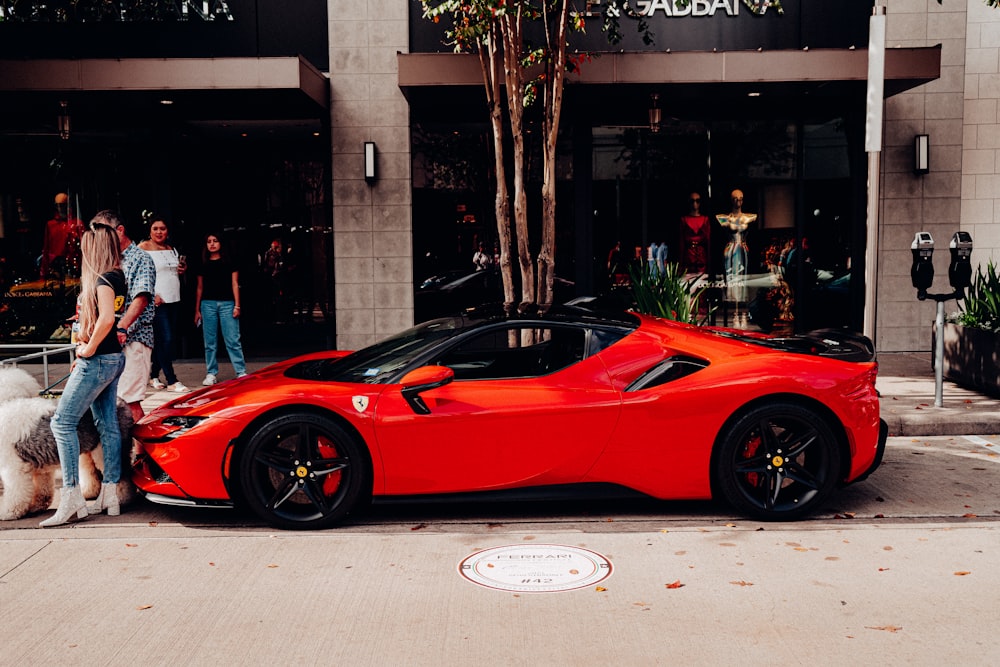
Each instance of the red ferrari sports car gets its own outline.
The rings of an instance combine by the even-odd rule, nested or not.
[[[325,529],[375,497],[507,490],[598,482],[622,486],[660,499],[726,499],[742,513],[765,520],[795,519],[816,510],[838,485],[865,479],[880,463],[887,431],[880,418],[872,344],[861,335],[829,330],[782,338],[718,328],[697,327],[629,313],[610,316],[564,307],[542,317],[469,314],[426,322],[355,353],[332,351],[296,357],[247,376],[180,396],[141,419],[133,433],[141,447],[132,478],[149,500],[170,505],[244,505],[277,528]]]

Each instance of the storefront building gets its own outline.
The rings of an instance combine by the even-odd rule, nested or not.
[[[487,122],[478,60],[443,46],[443,27],[421,19],[420,3],[341,0],[287,4],[233,0],[227,3],[168,3],[189,8],[188,20],[0,21],[0,173],[7,286],[27,274],[55,193],[70,190],[85,218],[98,206],[119,208],[129,216],[150,208],[169,217],[190,255],[206,228],[222,223],[257,291],[257,323],[278,321],[256,264],[272,237],[281,237],[299,255],[291,320],[308,321],[318,340],[348,350],[383,338],[427,315],[417,285],[443,270],[470,271],[476,246],[496,241]],[[916,230],[930,231],[938,243],[937,280],[946,285],[946,244],[962,228],[975,239],[974,267],[1000,250],[999,189],[1000,13],[977,0],[891,0],[887,5],[885,108],[879,179],[878,246],[874,255],[867,241],[868,161],[865,146],[868,23],[874,3],[836,0],[784,2],[784,13],[753,14],[742,0],[697,2],[683,15],[667,3],[636,3],[647,14],[655,43],[645,46],[623,18],[624,43],[609,47],[594,17],[573,47],[601,53],[567,83],[560,144],[556,270],[563,296],[594,294],[608,288],[608,253],[620,241],[625,258],[665,243],[674,262],[691,256],[682,222],[695,192],[712,226],[704,261],[713,279],[728,275],[733,232],[715,217],[731,212],[733,190],[744,193],[742,210],[757,216],[745,233],[747,274],[768,278],[793,245],[814,269],[796,282],[795,327],[863,326],[867,264],[876,264],[876,338],[879,351],[929,350],[934,305],[917,301],[909,280],[910,243]],[[751,281],[742,295],[721,291],[719,316],[729,325],[762,326],[768,322],[766,290]],[[914,136],[928,135],[930,171],[914,173]],[[62,100],[72,121],[68,139],[58,138]]]
[[[328,58],[325,2],[298,2],[294,12],[278,1],[231,0],[223,2],[114,3],[84,2],[0,3],[0,251],[2,255],[3,311],[0,315],[0,342],[46,341],[72,313],[79,266],[70,259],[78,249],[77,231],[69,231],[65,248],[54,250],[55,261],[41,261],[48,229],[85,222],[101,208],[117,209],[131,223],[161,218],[169,225],[171,243],[197,267],[207,233],[218,233],[241,271],[244,342],[252,353],[296,344],[333,344],[333,282],[329,187],[330,164]],[[183,279],[180,355],[200,356],[201,334],[194,326],[194,270]],[[273,240],[280,239],[285,253],[284,274],[273,278],[264,273],[261,260]],[[60,211],[54,201],[61,192],[69,201]],[[296,324],[277,333],[278,322]]]

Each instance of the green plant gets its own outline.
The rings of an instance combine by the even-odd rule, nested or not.
[[[662,271],[656,266],[647,263],[639,267],[630,266],[631,290],[637,312],[692,324],[704,324],[709,313],[701,313],[702,319],[698,320],[702,296],[705,290],[705,286],[697,287],[698,277],[685,277],[678,263],[667,262]]]
[[[952,321],[963,326],[974,327],[996,332],[1000,330],[1000,276],[994,263],[990,260],[985,273],[979,268],[965,297],[959,304],[962,311],[952,317]]]

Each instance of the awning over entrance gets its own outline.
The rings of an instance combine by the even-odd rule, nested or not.
[[[243,121],[259,127],[258,122],[276,119],[278,126],[301,119],[320,124],[327,116],[329,107],[329,79],[303,57],[234,58],[172,58],[0,60],[0,134],[41,131],[54,124],[60,101],[68,101],[74,129],[135,126],[162,116],[192,120],[222,120]]]
[[[583,65],[581,74],[567,76],[567,91],[580,88],[600,95],[585,94],[587,98],[605,109],[603,115],[638,104],[644,110],[650,92],[667,92],[663,100],[700,102],[703,110],[710,114],[712,100],[742,98],[754,91],[778,99],[807,96],[828,99],[859,91],[863,94],[867,77],[868,49],[814,49],[772,51],[603,53]],[[482,73],[476,55],[445,53],[398,54],[398,84],[410,101],[417,104],[436,98],[439,106],[442,94],[476,86],[477,102],[481,104]],[[939,46],[886,49],[885,96],[889,97],[939,78],[941,69],[941,49]],[[634,91],[635,101],[629,97]]]

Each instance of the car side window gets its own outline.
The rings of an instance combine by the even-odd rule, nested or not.
[[[493,329],[475,336],[446,352],[436,363],[450,368],[454,371],[456,380],[478,380],[538,377],[561,370],[583,359],[586,341],[586,330],[573,327],[529,328],[520,326]]]

